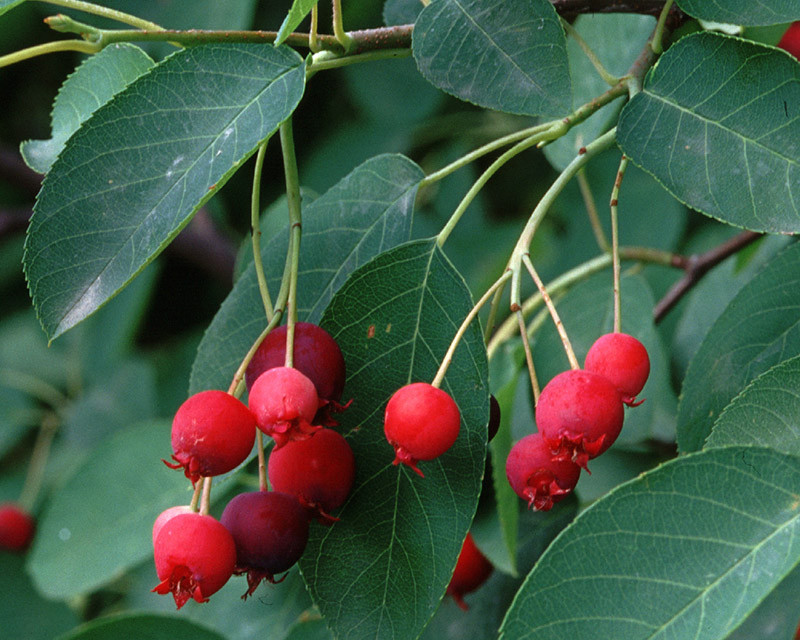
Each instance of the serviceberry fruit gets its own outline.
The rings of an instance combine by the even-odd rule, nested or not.
[[[254,383],[249,395],[249,406],[255,417],[258,428],[275,440],[275,449],[280,448],[289,441],[305,439],[312,433],[322,427],[311,424],[319,406],[316,390],[311,380],[295,368],[277,367],[265,371]]]
[[[578,481],[581,468],[570,460],[553,460],[550,448],[540,433],[534,433],[521,438],[511,449],[506,460],[506,475],[509,483],[516,494],[528,503],[529,508],[542,511],[550,510],[555,503],[563,499],[572,492]]]
[[[36,525],[35,520],[32,515],[18,505],[11,503],[0,504],[0,549],[16,552],[23,552],[28,548],[34,536]]]
[[[393,394],[385,408],[384,427],[386,438],[395,450],[396,454],[393,464],[406,464],[422,477],[424,476],[417,466],[418,461],[433,459],[441,455],[453,445],[457,438],[460,426],[460,412],[453,398],[444,391],[427,383],[417,382],[402,387]]]
[[[499,429],[501,418],[501,412],[499,404],[494,395],[490,395],[490,406],[489,419],[487,427],[487,441],[491,441],[495,436]]]
[[[241,401],[226,392],[215,390],[208,390],[192,395],[180,406],[174,418],[172,428],[172,446],[174,463],[164,462],[173,469],[183,468],[186,476],[194,485],[201,476],[215,476],[228,472],[243,462],[254,447],[256,422],[255,417]]]
[[[343,436],[331,429],[324,428],[317,431],[310,437],[304,440],[289,442],[279,449],[274,449],[271,453],[268,462],[268,475],[271,486],[276,491],[293,495],[324,524],[330,524],[338,519],[329,513],[341,506],[349,495],[355,476],[355,459],[349,444]]]
[[[636,406],[644,400],[636,402],[636,396],[643,388],[650,373],[650,360],[646,349],[642,343],[634,337],[627,334],[614,332],[606,334],[597,339],[587,353],[584,369],[601,375],[608,379],[619,391],[623,402],[630,406]]]
[[[800,60],[800,21],[794,21],[784,33],[777,45],[780,48],[786,51],[799,60]]]
[[[549,446],[555,460],[571,460],[588,471],[587,462],[607,450],[617,438],[621,430],[624,417],[624,409],[620,394],[611,382],[599,374],[583,370],[571,369],[558,374],[542,390],[535,411],[535,418],[539,431]]]
[[[226,583],[233,573],[236,561],[236,548],[230,532],[218,521],[210,516],[197,513],[178,514],[163,524],[155,540],[154,547],[155,568],[160,582],[152,591],[161,594],[172,593],[178,610],[191,598],[200,603],[205,602]]]
[[[309,515],[294,496],[276,491],[256,491],[237,495],[225,507],[220,520],[231,533],[235,542],[236,552],[236,574],[247,573],[248,589],[243,598],[252,595],[263,579],[276,584],[275,575],[286,571],[294,565],[301,556],[307,544],[309,528]]]
[[[152,538],[154,546],[158,534],[165,524],[174,517],[182,514],[193,513],[192,508],[187,505],[185,506],[174,506],[167,509],[159,514],[154,522],[152,532]]]
[[[463,545],[451,580],[447,588],[447,592],[464,611],[468,610],[468,606],[463,599],[464,595],[478,589],[489,577],[493,571],[493,567],[476,545],[470,532],[468,533]]]
[[[311,380],[315,387],[320,401],[338,403],[341,399],[345,381],[345,362],[339,346],[327,331],[312,323],[298,322],[295,326],[293,360],[293,366]],[[285,361],[287,326],[282,325],[269,333],[259,346],[246,370],[246,383],[249,392],[259,375],[272,368],[284,366]]]

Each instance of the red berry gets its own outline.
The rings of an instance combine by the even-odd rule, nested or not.
[[[253,594],[262,579],[275,583],[275,575],[291,568],[301,556],[307,544],[309,527],[308,514],[295,497],[285,493],[257,491],[237,495],[226,506],[220,519],[233,537],[236,548],[236,573],[247,573],[248,589],[243,598]]]
[[[32,540],[35,532],[35,519],[25,510],[13,503],[5,503],[0,505],[0,549],[18,552],[26,551]]]
[[[490,395],[490,408],[489,419],[487,427],[487,441],[491,441],[496,435],[500,425],[501,419],[501,412],[499,404],[494,395]]]
[[[281,447],[288,441],[305,439],[312,433],[322,427],[311,424],[319,406],[316,390],[311,380],[295,368],[277,367],[268,370],[259,376],[249,393],[249,406],[255,417],[258,428],[275,440],[275,448]]]
[[[460,412],[454,400],[446,392],[427,383],[408,384],[396,391],[390,399],[385,409],[384,427],[386,438],[395,449],[396,455],[393,464],[403,463],[409,466],[422,477],[424,476],[417,466],[417,461],[434,459],[449,449],[457,439],[460,426]]]
[[[599,374],[582,370],[567,370],[554,377],[543,389],[535,410],[535,417],[539,431],[547,442],[556,460],[571,460],[588,471],[586,462],[607,450],[619,435],[623,424],[624,412],[621,396],[612,383]]]
[[[506,473],[509,483],[516,494],[527,502],[530,508],[543,511],[550,510],[555,503],[565,498],[577,485],[581,468],[570,460],[553,460],[549,445],[545,441],[539,432],[522,437],[511,449],[506,461]]]
[[[178,610],[191,598],[201,603],[206,601],[227,582],[233,573],[236,560],[236,550],[232,536],[222,524],[210,516],[197,513],[175,515],[161,527],[154,544],[155,567],[160,582],[152,591],[162,594],[172,593]]]
[[[463,596],[479,588],[489,577],[492,572],[493,567],[475,544],[472,536],[469,532],[463,544],[452,578],[447,588],[447,593],[451,595],[456,602],[463,610],[468,610],[468,605],[463,601]]]
[[[325,402],[340,402],[345,380],[345,362],[341,351],[335,340],[323,328],[311,323],[299,322],[295,324],[293,366],[310,379],[315,386],[319,399]],[[287,326],[283,325],[270,332],[259,346],[246,370],[246,380],[248,391],[263,372],[276,367],[283,367],[285,362]]]
[[[194,483],[202,476],[215,476],[228,472],[243,462],[251,452],[255,438],[255,418],[245,405],[230,394],[217,390],[210,390],[197,393],[187,399],[179,408],[174,418],[172,428],[172,443],[174,464],[164,462],[172,468],[183,468],[186,476]]]
[[[584,370],[599,374],[607,378],[619,391],[625,404],[635,407],[643,401],[636,402],[635,398],[645,385],[650,371],[650,360],[646,349],[640,341],[632,336],[622,333],[611,333],[601,336],[592,346],[587,353]]]
[[[795,21],[787,28],[777,46],[786,51],[799,60],[800,60],[800,21]]]
[[[269,480],[274,490],[294,495],[303,506],[315,513],[323,524],[329,524],[339,519],[328,514],[343,504],[348,496],[353,484],[355,473],[355,460],[350,446],[342,435],[330,429],[322,428],[305,440],[289,442],[284,446],[271,452],[268,463]]]
[[[154,544],[158,534],[165,524],[174,517],[182,514],[193,513],[192,508],[187,505],[185,506],[174,506],[167,509],[158,515],[154,523],[152,533],[153,544]]]

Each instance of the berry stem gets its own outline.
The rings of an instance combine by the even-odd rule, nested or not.
[[[610,245],[601,224],[595,200],[585,172],[585,167],[576,174],[576,180],[583,198],[591,226],[598,245],[601,251],[606,252],[610,251]]]
[[[199,513],[202,515],[208,515],[210,508],[210,500],[212,481],[212,476],[202,477],[202,493],[200,501],[200,508]]]
[[[663,51],[663,38],[666,21],[672,6],[674,0],[667,0],[664,5],[659,16],[657,24],[651,42],[651,49],[656,55],[660,55]]]
[[[610,202],[611,228],[612,234],[612,246],[611,251],[612,255],[613,275],[614,307],[614,332],[618,334],[621,330],[621,310],[620,277],[619,239],[618,228],[618,201],[619,191],[627,166],[628,160],[623,153],[611,193]]]
[[[523,345],[530,378],[534,402],[534,406],[538,403],[538,399],[540,394],[540,389],[535,369],[530,346],[524,319],[521,309],[518,309],[514,314],[517,318],[519,330]]]
[[[318,35],[319,11],[317,2],[312,7],[310,17],[310,21],[308,37],[308,48],[313,53],[320,51]]]
[[[268,140],[265,140],[259,147],[255,163],[254,173],[251,197],[251,236],[254,264],[260,293],[266,316],[268,322],[273,318],[274,311],[263,266],[260,243],[261,238],[260,223],[260,191],[261,179]]]
[[[549,312],[561,339],[563,345],[572,369],[580,369],[579,365],[570,341],[559,315],[541,279],[533,266],[528,254],[523,254],[522,259],[523,263],[534,281],[540,293],[541,297]],[[521,314],[521,309],[516,310],[520,315],[520,320],[524,329],[524,320]]]
[[[268,487],[266,463],[264,448],[263,432],[257,428],[256,436],[257,440],[256,441],[258,460],[258,466],[259,488],[262,491],[268,491]]]
[[[193,495],[189,506],[193,512],[198,512],[198,505],[204,484],[203,482],[197,482],[195,486],[193,491]]]
[[[561,17],[561,23],[566,32],[579,46],[604,81],[611,86],[617,85],[619,79],[608,72],[602,64],[597,56],[578,32],[567,20]]]
[[[56,414],[48,412],[44,417],[40,426],[31,456],[24,483],[18,503],[25,511],[32,512],[41,488],[53,438],[59,427],[59,421]]]
[[[266,327],[254,342],[237,369],[227,392],[235,397],[239,398],[243,392],[244,386],[242,383],[244,380],[246,369],[264,338],[278,325],[283,315],[282,302],[279,303],[272,318]]]
[[[83,40],[60,40],[46,43],[30,47],[10,53],[0,57],[0,68],[42,55],[67,51],[75,51],[87,54],[93,54],[98,52],[103,48],[93,43],[87,42]]]
[[[467,315],[454,336],[431,384],[434,387],[439,388],[442,382],[448,368],[452,361],[454,353],[460,341],[467,329],[478,313],[480,309],[489,299],[511,276],[511,271],[506,271],[491,285]]]
[[[341,0],[332,0],[332,18],[334,35],[336,39],[341,45],[347,54],[354,47],[355,43],[351,37],[344,31],[343,20],[341,5]]]
[[[155,23],[140,18],[136,16],[106,7],[79,0],[36,0],[34,1],[60,6],[111,19],[141,29],[155,31],[163,31],[162,27]]]

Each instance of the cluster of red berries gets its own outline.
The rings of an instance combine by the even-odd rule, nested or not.
[[[346,438],[331,428],[330,409],[339,410],[345,375],[344,357],[334,339],[320,327],[309,323],[295,324],[293,369],[285,366],[286,327],[280,327],[268,335],[259,347],[245,374],[250,396],[246,406],[232,395],[221,391],[204,391],[191,396],[176,412],[172,429],[173,463],[166,463],[173,468],[181,468],[194,485],[202,478],[227,473],[244,462],[252,451],[257,428],[275,440],[266,468],[272,490],[238,494],[226,506],[219,521],[185,507],[173,507],[160,514],[152,528],[156,570],[160,583],[152,590],[164,595],[171,592],[179,609],[191,598],[203,603],[235,574],[246,574],[248,585],[244,598],[253,593],[263,579],[275,583],[275,576],[290,569],[305,551],[311,518],[328,525],[338,519],[330,514],[344,504],[354,483],[355,459]]]
[[[624,418],[624,405],[637,406],[636,396],[642,389],[649,375],[650,363],[646,349],[637,338],[621,333],[612,333],[601,336],[592,346],[586,357],[584,369],[573,369],[558,374],[542,390],[535,409],[535,416],[538,432],[525,436],[512,447],[506,462],[507,478],[514,491],[534,509],[547,510],[570,493],[576,485],[582,468],[588,471],[587,461],[605,452],[619,436]]]
[[[20,553],[25,551],[32,541],[35,531],[35,520],[31,514],[17,504],[11,503],[2,503],[0,507],[0,549]]]

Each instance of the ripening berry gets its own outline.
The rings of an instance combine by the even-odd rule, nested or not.
[[[247,573],[248,589],[243,598],[252,595],[263,579],[276,584],[275,575],[286,571],[294,565],[301,556],[307,544],[309,528],[309,516],[294,496],[276,491],[257,491],[237,495],[226,506],[220,520],[230,532],[235,542],[236,552],[236,574]]]
[[[468,606],[463,599],[464,595],[478,589],[489,577],[493,570],[493,566],[482,553],[475,544],[472,535],[468,533],[461,550],[453,575],[447,588],[447,592],[463,610],[468,610]]]
[[[578,481],[581,468],[570,460],[553,460],[550,448],[539,432],[522,437],[511,449],[506,460],[506,473],[509,483],[516,494],[528,503],[529,508],[542,511],[550,510],[555,503],[563,499],[572,492]]]
[[[154,522],[152,532],[152,538],[154,546],[158,534],[165,524],[174,517],[181,514],[194,513],[191,507],[187,505],[183,506],[174,506],[167,509],[160,513]]]
[[[330,524],[339,519],[331,516],[330,512],[341,506],[347,498],[353,485],[355,474],[355,459],[349,444],[343,436],[330,429],[324,428],[317,431],[310,437],[304,440],[289,442],[279,449],[274,449],[271,453],[268,462],[268,475],[271,486],[276,491],[293,495],[324,524]]]
[[[588,351],[585,361],[585,370],[600,374],[609,380],[619,391],[623,402],[630,406],[636,406],[644,401],[636,402],[636,395],[641,392],[648,378],[650,370],[650,360],[646,349],[642,343],[634,337],[623,333],[608,333],[597,339]]]
[[[622,428],[624,412],[621,396],[612,383],[599,374],[582,370],[567,370],[554,377],[543,389],[535,409],[535,418],[539,431],[547,442],[555,460],[571,460],[588,471],[587,462],[607,450],[617,438]]]
[[[252,450],[255,439],[255,417],[242,402],[230,394],[217,390],[206,390],[189,397],[179,408],[174,418],[172,428],[173,463],[164,462],[173,469],[183,468],[186,476],[194,483],[202,476],[216,476],[232,470],[244,461]]]
[[[0,549],[16,552],[24,552],[29,546],[34,536],[35,530],[35,519],[25,510],[13,503],[0,504]]]
[[[453,445],[457,438],[460,426],[460,412],[453,398],[444,391],[427,383],[418,382],[403,386],[392,395],[385,409],[384,426],[386,438],[395,449],[396,455],[393,464],[403,463],[409,466],[422,477],[424,476],[417,466],[417,461],[433,459],[441,455]]]
[[[211,516],[193,513],[175,515],[162,526],[154,543],[154,553],[156,572],[161,581],[152,591],[163,595],[172,592],[178,610],[191,598],[201,603],[206,601],[227,582],[233,573],[236,560],[236,550],[232,536],[224,526]]]
[[[289,441],[305,439],[312,433],[322,427],[311,424],[319,406],[316,390],[311,380],[296,369],[287,367],[277,367],[268,370],[259,376],[249,393],[249,406],[255,417],[258,428],[275,440],[275,449],[280,448]]]
[[[786,51],[799,60],[800,60],[800,21],[795,21],[787,28],[777,46]]]

